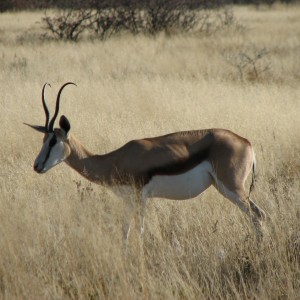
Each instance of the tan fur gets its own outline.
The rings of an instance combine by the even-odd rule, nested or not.
[[[120,148],[110,153],[103,155],[95,155],[86,150],[84,146],[71,135],[66,144],[69,149],[70,155],[65,159],[66,163],[86,178],[94,182],[107,185],[120,184],[135,184],[139,188],[147,182],[149,176],[148,171],[154,169],[169,165],[171,166],[179,163],[186,164],[192,155],[201,155],[202,152],[207,151],[207,157],[204,158],[212,164],[216,177],[215,186],[221,192],[216,182],[221,182],[230,191],[235,194],[238,200],[231,199],[229,195],[223,194],[233,202],[238,205],[240,209],[253,218],[253,221],[257,227],[265,216],[264,212],[248,198],[244,185],[247,177],[251,170],[253,163],[253,150],[249,141],[241,137],[230,131],[222,129],[212,129],[208,130],[204,130],[175,133],[163,136],[130,141]]]
[[[208,155],[205,159],[211,162],[219,179],[230,189],[240,188],[244,188],[244,184],[253,164],[253,155],[252,147],[249,141],[229,131],[221,129],[213,129],[209,130],[204,130],[176,133],[158,137],[131,141],[120,148],[105,155],[95,155],[90,152],[71,134],[69,139],[66,143],[70,150],[70,154],[65,161],[74,169],[84,176],[83,170],[87,171],[89,180],[101,183],[111,184],[120,180],[124,183],[130,183],[128,180],[141,183],[143,178],[147,177],[147,171],[151,169],[187,161],[193,155],[201,154],[202,151],[209,149]]]

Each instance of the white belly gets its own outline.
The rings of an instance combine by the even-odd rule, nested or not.
[[[213,170],[211,164],[207,160],[192,169],[184,173],[177,175],[172,175],[168,176],[162,175],[153,176],[147,185],[145,185],[143,189],[143,193],[144,197],[158,197],[170,199],[179,200],[189,199],[195,197],[203,192],[212,184],[213,180],[211,174]]]

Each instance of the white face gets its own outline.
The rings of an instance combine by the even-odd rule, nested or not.
[[[64,160],[65,158],[64,143],[61,137],[58,136],[54,133],[49,133],[43,145],[41,150],[34,163],[34,170],[39,173],[44,173],[48,171],[50,169]]]

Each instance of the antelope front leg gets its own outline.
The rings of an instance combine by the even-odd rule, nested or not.
[[[143,235],[144,231],[144,219],[145,215],[146,205],[147,198],[145,194],[143,192],[141,199],[140,216],[141,216],[140,233],[141,237]]]
[[[124,240],[128,241],[129,236],[131,227],[131,223],[135,213],[135,206],[133,202],[131,199],[127,199],[125,206],[123,220],[123,224],[122,228],[123,238]]]

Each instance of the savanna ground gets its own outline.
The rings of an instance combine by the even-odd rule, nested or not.
[[[1,84],[0,111],[1,128],[0,173],[0,299],[298,299],[300,292],[300,118],[300,6],[276,7],[259,11],[251,7],[234,8],[235,24],[211,35],[197,34],[152,37],[123,35],[103,42],[85,39],[77,43],[69,43],[40,39],[42,12],[3,13],[0,17],[0,80]],[[141,239],[137,230],[133,229],[127,246],[122,242],[121,225],[124,206],[122,201],[106,189],[89,183],[63,163],[44,175],[37,175],[32,169],[33,162],[41,147],[42,137],[22,123],[44,124],[44,114],[41,102],[41,86],[48,81],[53,87],[47,89],[47,101],[53,112],[57,90],[65,81],[75,81],[79,87],[67,87],[62,96],[61,110],[70,120],[73,133],[94,153],[106,153],[120,146],[128,140],[183,130],[217,127],[228,128],[251,140],[256,150],[258,178],[253,198],[268,213],[264,240],[258,250],[249,220],[233,205],[212,189],[199,198],[184,202],[156,199],[148,201],[144,235]],[[254,59],[254,65],[248,62],[246,56]],[[137,217],[133,227],[139,225]]]

